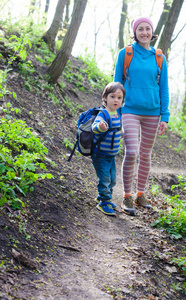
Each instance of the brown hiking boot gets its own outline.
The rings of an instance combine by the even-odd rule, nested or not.
[[[148,202],[145,198],[144,194],[141,194],[141,196],[137,197],[135,201],[135,205],[140,206],[144,208],[152,209],[153,208]]]
[[[121,207],[124,212],[129,215],[134,216],[135,214],[135,210],[133,204],[132,196],[129,196],[125,198],[124,199],[121,204]]]

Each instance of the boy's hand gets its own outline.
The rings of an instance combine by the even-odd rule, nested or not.
[[[101,130],[106,131],[108,127],[106,123],[104,122],[100,122],[99,127]]]

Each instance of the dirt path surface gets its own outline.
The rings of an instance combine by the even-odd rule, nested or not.
[[[136,208],[136,217],[126,216],[120,209],[120,204],[123,197],[121,175],[121,167],[123,154],[117,157],[117,184],[114,190],[114,200],[117,205],[116,217],[106,216],[96,209],[96,187],[97,181],[93,167],[89,158],[75,155],[70,164],[66,161],[70,152],[65,137],[69,141],[74,138],[76,125],[74,121],[75,116],[64,109],[63,100],[58,93],[59,104],[54,104],[44,93],[39,95],[24,88],[24,80],[15,72],[10,82],[10,86],[17,94],[19,101],[10,98],[13,105],[21,109],[21,118],[25,120],[44,141],[49,151],[48,158],[54,161],[56,165],[47,163],[48,170],[55,176],[50,180],[38,181],[34,186],[34,190],[24,198],[25,206],[24,212],[14,210],[7,205],[2,209],[0,219],[0,247],[1,253],[0,276],[0,300],[7,300],[13,299],[22,300],[80,300],[87,299],[91,300],[114,299],[183,300],[186,296],[182,290],[178,288],[180,283],[185,280],[181,270],[175,265],[171,263],[173,257],[183,256],[186,245],[185,240],[175,240],[162,229],[156,229],[150,226],[158,215],[158,208],[168,209],[161,193],[154,195],[151,191],[153,186],[159,184],[164,194],[173,195],[170,187],[177,182],[177,175],[186,175],[186,154],[184,150],[177,150],[181,139],[169,130],[164,138],[157,138],[152,157],[152,167],[147,190],[147,197],[155,208],[151,211]],[[87,85],[84,93],[75,93],[73,84],[66,83],[65,93],[74,101],[88,107],[100,104],[101,95],[100,91],[89,92],[90,87]],[[75,60],[76,72],[80,62]],[[186,201],[186,196],[183,192],[182,199]],[[136,179],[133,184],[135,192]]]

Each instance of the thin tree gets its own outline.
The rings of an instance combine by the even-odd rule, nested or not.
[[[69,16],[70,0],[67,0],[67,2],[65,6],[65,17],[62,19],[64,19],[60,29],[59,28],[58,36],[58,40],[63,40],[64,37],[67,31],[69,25],[69,21],[70,17]]]
[[[119,36],[118,34],[119,40],[118,45],[118,49],[120,49],[124,48],[124,29],[127,15],[127,11],[128,7],[126,0],[122,0],[122,9],[120,18],[119,29]]]
[[[70,25],[69,26],[68,30],[63,40],[61,47],[58,52],[52,63],[48,69],[48,73],[50,77],[49,82],[52,83],[56,83],[61,74],[62,73],[69,58],[76,38],[79,28],[81,24],[84,13],[87,3],[88,0],[76,0],[75,2],[75,6],[74,6]]]
[[[28,15],[30,16],[34,13],[36,4],[36,0],[31,0],[30,6],[29,9],[29,14]]]
[[[97,38],[98,34],[103,24],[106,22],[107,18],[107,17],[102,21],[98,28],[97,29],[96,14],[96,8],[94,8],[94,56],[96,59],[96,54]]]
[[[154,32],[157,35],[159,35],[168,18],[169,13],[171,5],[170,7],[170,4],[167,3],[167,0],[164,0],[164,4],[162,13],[161,14],[160,18]],[[154,46],[157,40],[155,38],[155,40],[151,42],[151,46]]]
[[[70,20],[69,15],[70,0],[67,0],[67,2],[65,8],[65,16],[64,20],[63,29],[67,30],[65,29],[67,29],[69,24],[69,18]]]
[[[171,46],[171,38],[173,34],[179,16],[184,0],[173,0],[173,2],[168,15],[167,21],[164,28],[159,41],[158,48],[161,48],[163,52],[167,59],[168,59],[168,56],[169,50]]]
[[[67,0],[58,0],[54,17],[52,23],[50,27],[45,33],[42,38],[48,45],[50,50],[56,53],[56,47],[55,43],[56,37],[60,27],[61,27],[63,15],[64,8],[66,4]]]
[[[46,25],[47,21],[47,17],[50,3],[50,0],[46,0],[45,4],[45,8],[44,13],[45,13],[44,18],[44,22]]]
[[[43,11],[47,14],[49,9],[50,1],[51,0],[46,0],[45,7],[45,11]]]

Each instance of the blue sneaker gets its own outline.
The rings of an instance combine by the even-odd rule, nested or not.
[[[105,214],[109,215],[113,215],[115,216],[116,214],[112,207],[111,203],[109,202],[101,202],[100,200],[100,202],[96,207]]]
[[[113,209],[115,209],[117,206],[112,202],[108,200],[106,201],[110,203],[108,204],[111,204]],[[95,201],[98,203],[102,202],[96,198],[95,197]]]

